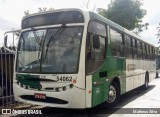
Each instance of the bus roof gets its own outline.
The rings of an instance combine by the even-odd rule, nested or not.
[[[90,16],[90,20],[92,20],[96,19],[114,28],[119,30],[120,31],[133,37],[150,45],[155,46],[155,45],[149,43],[142,39],[141,37],[134,33],[121,26],[106,18],[100,15],[90,11],[88,11]],[[22,21],[27,18],[33,16],[39,15],[41,14],[52,13],[56,12],[69,11],[79,11],[84,14],[87,12],[76,8],[69,8],[67,9],[59,9],[50,11],[46,11],[32,14],[27,15],[23,17]]]
[[[31,14],[29,14],[23,17],[22,20],[22,21],[27,18],[33,16],[44,14],[51,13],[59,12],[68,11],[77,11],[84,12],[82,10],[75,8],[69,8],[67,9],[56,9],[48,11],[44,11]]]

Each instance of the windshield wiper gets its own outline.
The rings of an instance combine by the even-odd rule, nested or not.
[[[18,61],[21,65],[23,68],[24,66],[21,61],[18,60]]]
[[[52,47],[54,44],[59,38],[55,38],[55,37],[60,35],[60,33],[61,35],[63,31],[66,26],[65,24],[62,24],[60,28],[61,29],[59,29],[53,34],[51,36],[47,44],[45,45],[48,47]]]
[[[46,57],[48,52],[48,48],[52,47],[56,42],[58,39],[59,41],[60,35],[60,33],[61,35],[64,30],[65,27],[66,29],[66,25],[64,24],[62,24],[60,28],[61,29],[59,29],[53,34],[51,36],[47,44],[46,43],[47,49],[46,47],[46,52],[45,59]],[[54,38],[57,36],[58,36],[58,38]]]

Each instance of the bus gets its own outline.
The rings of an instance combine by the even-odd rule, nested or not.
[[[147,89],[150,81],[152,81],[155,77],[156,72],[155,53],[155,49],[154,45],[148,43],[140,37],[121,26],[91,11],[85,11],[78,9],[58,9],[60,10],[47,11],[28,15],[23,18],[21,24],[21,28],[19,36],[19,40],[16,52],[15,66],[13,83],[14,95],[16,101],[39,105],[62,108],[77,108],[81,109],[94,107],[102,103],[105,103],[109,106],[113,106],[117,103],[120,96],[125,93],[141,86],[145,89]]]

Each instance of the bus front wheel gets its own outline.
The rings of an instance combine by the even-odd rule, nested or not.
[[[119,87],[116,82],[114,82],[110,85],[108,98],[107,102],[107,106],[112,106],[116,105],[119,100],[120,92]]]

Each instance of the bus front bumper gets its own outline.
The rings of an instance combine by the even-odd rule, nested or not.
[[[48,106],[51,107],[68,108],[85,108],[85,90],[77,88],[78,87],[74,87],[71,89],[69,89],[65,91],[56,92],[46,91],[32,90],[26,89],[22,87],[21,87],[15,83],[13,83],[14,95],[16,101],[21,102],[28,103],[36,105]]]

